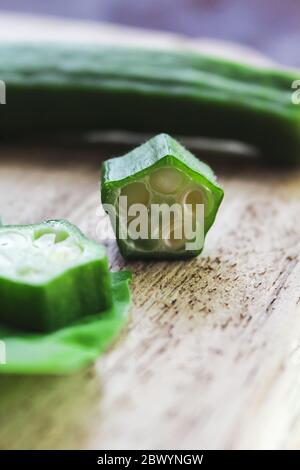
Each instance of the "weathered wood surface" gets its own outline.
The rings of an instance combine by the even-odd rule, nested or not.
[[[128,326],[116,345],[87,370],[69,377],[0,377],[0,449],[141,448],[273,448],[300,448],[300,220],[300,169],[271,169],[255,161],[213,161],[214,167],[224,186],[226,195],[217,222],[209,234],[203,255],[191,261],[167,263],[128,263],[134,272],[132,312]],[[109,155],[104,148],[36,144],[20,146],[1,146],[0,151],[0,215],[6,223],[29,223],[51,218],[68,218],[93,238],[97,238],[99,195],[98,181],[101,159]],[[108,245],[113,269],[119,269],[125,264],[113,242]]]

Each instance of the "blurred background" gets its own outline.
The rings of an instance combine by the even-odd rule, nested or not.
[[[292,66],[300,66],[300,0],[158,0],[11,0],[0,0],[0,11],[29,13],[98,21],[102,21],[157,30],[161,30],[181,33],[194,37],[202,37],[222,39],[241,43],[255,48],[284,64]]]

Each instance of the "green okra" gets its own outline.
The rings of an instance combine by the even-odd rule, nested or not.
[[[199,160],[167,134],[160,134],[124,156],[105,161],[103,165],[101,188],[101,198],[105,208],[109,214],[115,231],[119,247],[124,257],[131,258],[184,258],[197,255],[202,251],[205,235],[213,224],[219,207],[223,198],[223,190],[218,184],[214,174],[209,166]],[[191,231],[186,235],[186,220],[190,225]]]
[[[201,55],[196,52],[105,47],[98,45],[52,44],[1,44],[0,49],[0,80],[5,81],[7,93],[6,105],[0,106],[0,131],[3,135],[35,132],[103,130],[107,129],[149,132],[167,132],[175,134],[237,140],[256,146],[266,157],[281,162],[300,162],[300,107],[292,103],[292,84],[300,77],[296,72],[264,68]]]
[[[59,329],[85,316],[96,314],[111,306],[112,302],[111,278],[108,266],[108,261],[104,247],[88,239],[73,225],[65,221],[50,221],[35,225],[13,226],[0,226],[0,322],[7,326],[29,331],[47,332]]]
[[[131,298],[129,285],[131,281],[131,274],[127,271],[111,272],[113,302],[111,306],[95,315],[86,316],[74,323],[56,331],[34,333],[8,327],[0,323],[0,339],[6,350],[6,364],[0,364],[0,374],[64,374],[74,372],[94,362],[101,353],[105,351],[115,340],[127,321]]]

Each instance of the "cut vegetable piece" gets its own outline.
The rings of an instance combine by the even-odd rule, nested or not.
[[[130,294],[129,284],[131,280],[131,274],[127,271],[111,273],[113,305],[95,315],[80,319],[75,323],[57,331],[46,333],[37,333],[27,332],[7,327],[0,323],[0,337],[6,348],[6,364],[0,364],[0,374],[67,374],[72,373],[94,362],[101,353],[105,351],[115,340],[127,321],[131,295]]]
[[[204,237],[214,221],[223,197],[223,189],[217,184],[216,179],[211,169],[205,164],[196,158],[176,141],[166,134],[160,134],[123,157],[116,158],[103,162],[101,202],[114,206],[114,211],[109,211],[110,215],[117,214],[117,221],[112,221],[115,228],[118,244],[123,255],[129,258],[180,258],[194,256],[200,253],[203,247]],[[128,195],[128,210],[132,202],[145,201],[145,210],[140,212],[136,219],[129,218],[120,208],[120,196]],[[177,237],[175,228],[181,228],[181,236]],[[187,222],[191,225],[187,237],[186,228]],[[125,237],[123,231],[127,220],[127,232]],[[185,209],[191,209],[192,215]],[[139,228],[134,235],[134,228]],[[203,230],[203,237],[198,236]],[[193,244],[194,239],[199,243]],[[122,237],[120,234],[122,226]]]
[[[76,227],[65,221],[49,221],[38,225],[16,226],[0,226],[0,297],[1,301],[0,322],[10,326],[30,331],[52,331],[70,324],[84,316],[96,314],[111,305],[112,299],[110,274],[105,249],[100,245],[86,238]]]

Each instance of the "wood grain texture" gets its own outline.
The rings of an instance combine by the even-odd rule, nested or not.
[[[229,448],[300,448],[299,394],[300,390],[300,320],[297,305],[300,299],[299,278],[300,221],[299,216],[300,172],[293,170],[270,170],[254,162],[236,162],[213,163],[225,188],[226,197],[216,224],[209,234],[204,253],[193,261],[166,263],[135,263],[128,265],[134,272],[133,294],[134,304],[128,327],[114,348],[98,361],[97,366],[67,378],[1,377],[0,406],[0,448]],[[98,149],[41,147],[37,148],[7,148],[1,150],[0,175],[0,211],[5,223],[30,223],[49,218],[66,217],[92,237],[97,239],[99,197],[98,176],[102,156]],[[112,269],[119,269],[125,264],[112,241],[109,246]]]
[[[300,266],[299,261],[300,239],[300,169],[270,169],[256,160],[213,160],[213,166],[225,189],[225,198],[216,223],[209,233],[203,255],[188,262],[126,264],[134,271],[133,304],[129,323],[118,342],[93,367],[69,377],[1,377],[0,400],[0,449],[53,449],[208,448],[229,449],[252,448],[300,448]],[[5,223],[30,223],[52,218],[67,218],[94,239],[99,238],[99,171],[102,158],[110,156],[103,148],[75,146],[36,145],[0,146],[0,213]],[[110,242],[108,246],[112,269],[120,269],[125,265],[114,243]]]

